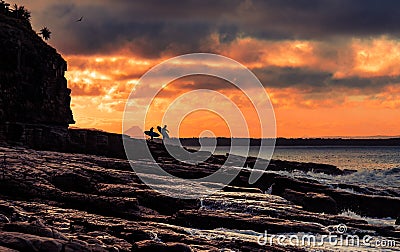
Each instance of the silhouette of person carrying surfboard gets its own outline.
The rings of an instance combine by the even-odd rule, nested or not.
[[[169,130],[167,129],[167,125],[164,125],[164,126],[162,129],[161,126],[157,126],[157,129],[161,134],[163,138],[163,140],[169,139],[170,137],[168,133],[169,133]]]
[[[154,137],[158,137],[161,135],[156,132],[154,132],[154,127],[151,127],[149,131],[144,131],[145,134],[150,137],[153,142]]]

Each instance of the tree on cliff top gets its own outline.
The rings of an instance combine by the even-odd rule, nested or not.
[[[19,6],[16,4],[14,4],[12,12],[15,18],[21,19],[25,20],[29,22],[31,17],[31,13],[23,6]]]
[[[5,0],[0,0],[0,14],[2,14],[19,19],[26,21],[30,24],[31,12],[24,8],[26,7],[23,6],[19,6],[16,4],[14,4],[12,9],[10,9],[10,4],[4,1]]]
[[[25,21],[30,26],[31,12],[28,10],[23,6],[19,6],[16,4],[13,5],[12,9],[10,9],[10,4],[4,1],[5,0],[0,0],[0,14],[4,14],[4,15],[18,19]],[[42,36],[44,40],[48,40],[50,39],[51,31],[46,27],[45,27],[41,29],[39,34]]]
[[[43,39],[47,40],[50,39],[51,33],[51,31],[46,27],[45,27],[41,29],[39,34],[42,35]]]
[[[2,0],[0,2],[0,13],[4,14],[8,14],[10,13],[10,9],[9,8],[10,4],[5,2],[6,1]]]
[[[30,24],[31,12],[24,8],[26,7],[23,6],[19,6],[16,4],[14,4],[12,9],[10,9],[10,4],[4,1],[5,0],[0,0],[0,14],[4,14],[8,16],[12,17],[26,21]]]

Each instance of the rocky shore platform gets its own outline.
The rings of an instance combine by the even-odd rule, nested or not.
[[[278,170],[326,173],[337,177],[352,171],[344,171],[329,165],[291,162],[272,160],[268,170],[256,184],[248,184],[250,169],[243,169],[233,182],[222,191],[197,200],[176,199],[159,194],[141,182],[127,160],[94,155],[40,151],[15,146],[3,145],[0,150],[0,251],[55,251],[59,252],[80,251],[161,251],[169,252],[190,251],[315,251],[309,247],[277,244],[259,245],[258,237],[267,231],[270,235],[302,233],[320,235],[329,234],[338,225],[346,225],[346,234],[371,236],[396,241],[395,248],[400,249],[400,226],[394,224],[372,223],[365,219],[341,215],[343,211],[349,210],[362,216],[397,219],[400,210],[400,192],[395,190],[381,190],[346,184],[328,185],[311,179],[301,180],[293,176],[286,176],[273,172]],[[168,156],[161,145],[152,143],[150,147],[156,160],[166,171],[183,178],[203,177],[212,173],[226,161],[226,156],[212,156],[205,162],[195,165],[182,164]],[[254,159],[248,157],[245,167],[251,167],[254,163]],[[149,161],[139,159],[134,165]],[[320,252],[330,248],[320,248]]]

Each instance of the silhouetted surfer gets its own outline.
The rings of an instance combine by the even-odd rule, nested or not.
[[[157,129],[161,134],[163,138],[163,140],[168,139],[170,138],[168,132],[169,134],[169,130],[167,129],[167,125],[164,125],[164,126],[162,129],[161,126],[158,126]]]
[[[167,129],[167,125],[163,125],[165,126],[162,128],[162,133],[163,139],[169,139],[170,138],[168,132],[169,134],[169,130]]]
[[[151,127],[149,131],[146,131],[144,132],[146,135],[151,137],[151,141],[152,139],[153,141],[154,137],[159,137],[160,135],[158,133],[154,132],[154,127]]]
[[[154,136],[154,127],[151,127],[150,130],[151,140],[153,140]]]

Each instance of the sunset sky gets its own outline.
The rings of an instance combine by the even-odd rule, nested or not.
[[[313,0],[237,1],[233,0],[217,1],[188,1],[74,0],[21,0],[14,3],[25,5],[32,13],[32,23],[35,31],[46,25],[53,32],[49,43],[57,49],[68,62],[67,80],[72,92],[72,108],[77,127],[94,128],[120,133],[122,129],[122,119],[126,101],[133,88],[141,96],[145,96],[147,87],[137,85],[139,79],[147,70],[168,58],[188,53],[205,52],[220,54],[232,58],[249,68],[260,80],[270,96],[275,111],[277,135],[281,137],[292,137],[400,135],[400,0]],[[196,77],[187,77],[169,84],[156,99],[159,112],[181,94],[200,88],[216,90],[233,100],[247,117],[252,137],[259,137],[258,124],[239,90],[219,79]],[[209,129],[219,136],[229,136],[226,123],[214,113],[196,112],[183,120],[179,133],[180,137],[198,136],[203,130]],[[157,126],[158,120],[154,119],[151,123]],[[74,22],[82,16],[83,22]],[[172,135],[177,137],[178,133],[173,131]]]

